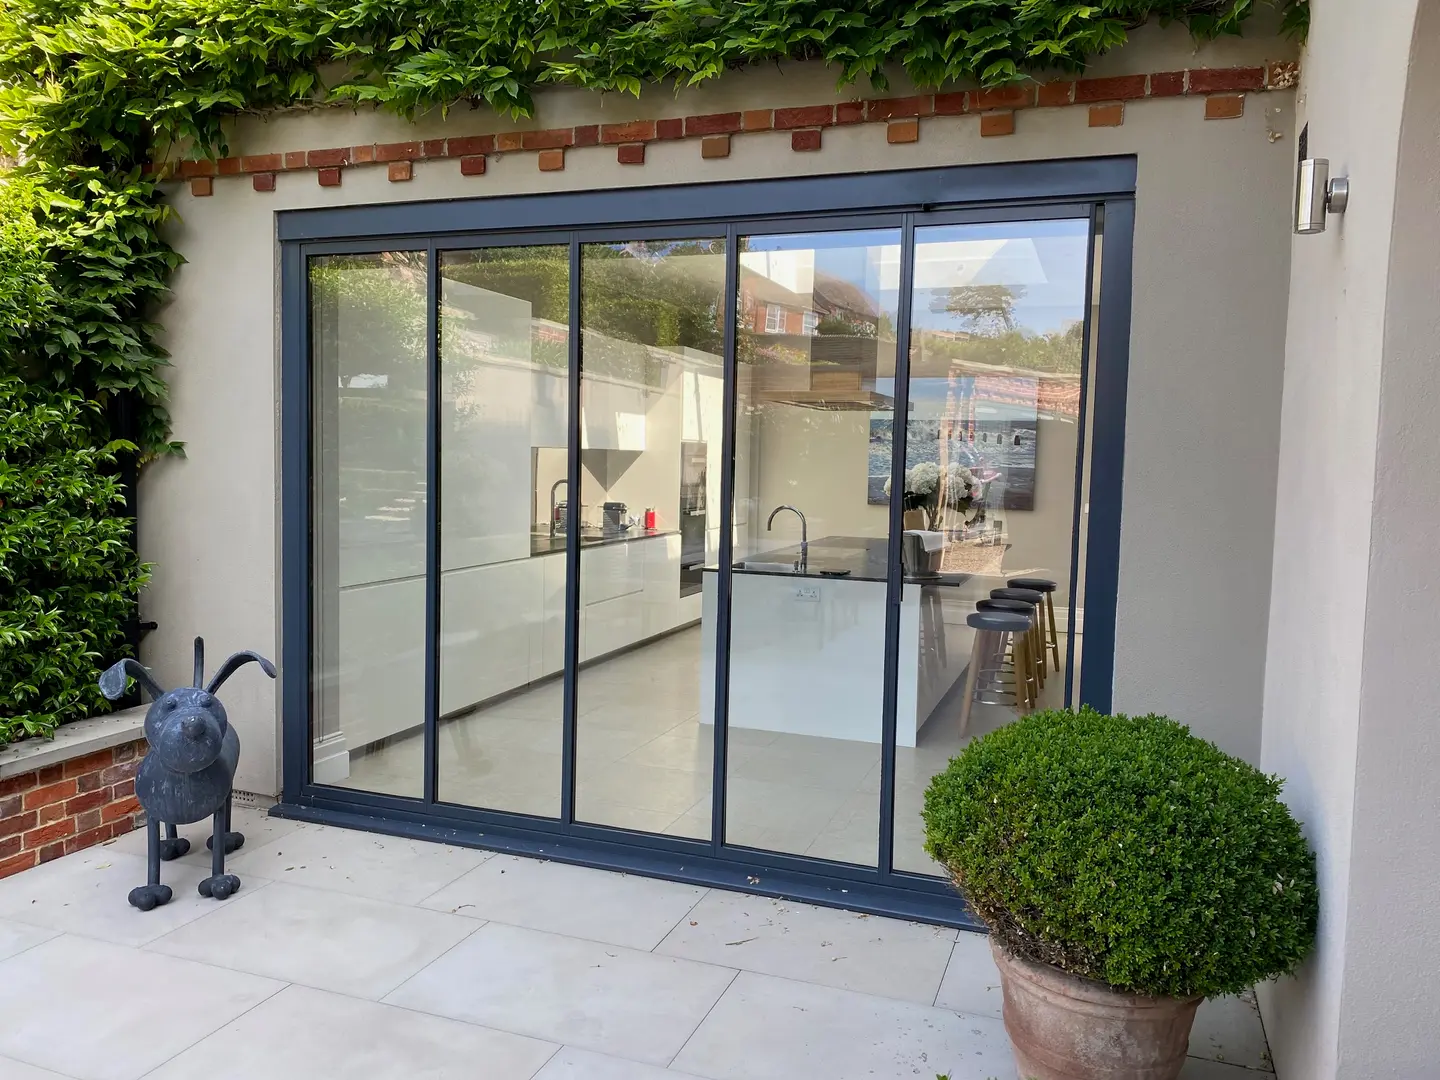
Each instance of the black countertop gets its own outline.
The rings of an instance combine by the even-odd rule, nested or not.
[[[645,539],[679,535],[679,530],[658,530],[632,529],[619,534],[607,536],[597,532],[582,531],[580,540],[582,549],[621,543],[627,543]],[[553,536],[531,533],[530,553],[532,557],[560,553],[564,553],[566,549],[566,537],[563,533]]]
[[[808,542],[807,570],[801,574],[790,570],[749,569],[745,563],[775,563],[790,566],[799,561],[801,550],[798,544],[755,553],[743,562],[738,560],[733,564],[734,572],[741,574],[879,582],[887,580],[889,545],[887,539],[849,536],[828,536]],[[928,575],[905,575],[906,583],[943,586],[957,586],[969,580],[971,575],[962,573],[939,573]],[[711,564],[704,567],[705,572],[715,572],[719,566]]]

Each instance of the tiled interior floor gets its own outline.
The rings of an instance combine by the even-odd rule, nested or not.
[[[332,1076],[355,1080],[684,1080],[750,1080],[930,1078],[1014,1080],[1016,1074],[1001,1021],[998,978],[984,938],[970,933],[535,860],[290,822],[241,811],[236,820],[248,841],[230,862],[244,887],[223,903],[199,897],[194,886],[209,871],[203,826],[185,827],[192,853],[162,870],[176,897],[168,906],[143,914],[126,905],[127,890],[144,881],[143,831],[0,881],[0,1080],[283,1080]],[[1258,1015],[1249,997],[1205,1003],[1199,1013],[1183,1080],[1266,1080],[1269,1060]]]
[[[698,625],[582,669],[577,690],[577,818],[586,822],[709,840],[714,727],[700,722],[701,633]],[[873,866],[877,857],[881,769],[880,744],[744,728],[743,717],[734,717],[729,730],[726,840],[737,845]],[[439,736],[439,796],[444,802],[558,817],[561,768],[561,684],[557,679],[441,725]],[[964,740],[958,735],[959,685],[921,727],[916,747],[897,747],[895,867],[918,873],[940,872],[924,851],[920,813],[926,786],[966,741],[1015,719],[1013,708],[976,704]],[[422,747],[416,735],[353,758],[347,787],[413,796],[421,792]],[[1063,704],[1064,674],[1052,670],[1039,704],[1049,707]]]

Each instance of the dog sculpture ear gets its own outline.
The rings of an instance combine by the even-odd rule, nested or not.
[[[194,651],[193,684],[196,688],[203,686],[204,656],[204,646],[203,637],[196,635],[193,645]]]
[[[250,662],[258,663],[266,674],[272,679],[276,678],[276,669],[270,661],[257,653],[247,650],[232,654],[222,664],[205,688],[207,692],[214,693],[237,669]]]
[[[124,695],[129,675],[133,676],[137,681],[150,695],[152,699],[159,699],[165,692],[152,676],[148,669],[132,658],[126,658],[118,662],[102,673],[98,681],[100,689],[107,699],[115,700]]]

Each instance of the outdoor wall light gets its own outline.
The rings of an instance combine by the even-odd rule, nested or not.
[[[1295,234],[1315,234],[1325,231],[1327,213],[1344,214],[1348,201],[1349,185],[1346,177],[1329,178],[1329,160],[1322,158],[1302,158],[1299,162],[1296,187],[1294,230]]]

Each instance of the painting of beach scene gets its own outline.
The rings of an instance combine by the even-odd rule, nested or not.
[[[906,431],[906,469],[926,461],[942,465],[957,462],[969,468],[985,483],[984,505],[990,510],[1033,510],[1035,495],[1039,379],[1020,376],[956,376],[946,379],[924,379],[911,382],[911,409]],[[885,489],[892,452],[894,418],[892,413],[874,413],[870,419],[868,500],[872,505],[888,502]]]

